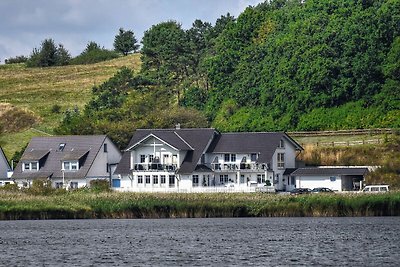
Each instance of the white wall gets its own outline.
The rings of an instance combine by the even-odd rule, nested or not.
[[[119,162],[121,158],[121,153],[119,150],[108,137],[107,137],[101,146],[91,167],[88,172],[87,177],[90,178],[101,178],[106,179],[110,177],[111,173],[107,171],[107,164],[114,164]],[[107,152],[104,152],[104,146],[105,142],[107,145]],[[92,151],[89,153],[96,153],[96,151]]]
[[[318,187],[325,187],[331,189],[335,191],[342,191],[342,181],[340,176],[333,176],[331,177],[336,177],[336,181],[331,181],[330,176],[296,176],[296,188],[308,188],[312,189]]]

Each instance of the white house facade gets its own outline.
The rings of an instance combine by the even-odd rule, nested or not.
[[[97,135],[93,136],[66,136],[36,137],[32,138],[15,169],[11,178],[21,187],[30,187],[34,179],[49,179],[55,188],[63,188],[72,189],[90,185],[90,180],[101,179],[106,179],[111,181],[113,173],[121,157],[121,153],[112,141],[105,135]]]
[[[278,190],[285,190],[284,171],[288,168],[295,168],[297,155],[303,148],[285,133],[220,133],[214,129],[139,129],[134,134],[115,172],[119,177],[113,179],[112,185],[115,190],[122,191],[155,192],[224,192],[228,191],[251,192],[267,185]]]

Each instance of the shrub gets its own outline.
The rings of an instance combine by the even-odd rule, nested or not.
[[[26,189],[26,192],[33,195],[48,195],[52,194],[55,190],[52,186],[51,180],[47,179],[34,179],[32,183],[32,187]]]
[[[106,192],[111,191],[110,186],[110,184],[108,180],[104,179],[96,179],[98,180],[94,180],[90,181],[90,187],[92,191],[97,192]]]
[[[19,191],[19,188],[17,184],[13,183],[8,183],[10,184],[5,184],[4,186],[0,187],[0,190],[10,192],[15,192]]]
[[[28,58],[22,55],[20,56],[13,57],[6,59],[5,60],[5,64],[10,64],[21,63],[25,63],[28,59]]]
[[[61,110],[61,106],[57,104],[54,104],[51,109],[51,112],[54,113],[59,114]]]
[[[89,64],[93,64],[96,63],[113,59],[119,57],[119,55],[117,52],[108,50],[103,48],[96,48],[94,49],[82,52],[80,55],[72,59],[70,62],[71,65]]]

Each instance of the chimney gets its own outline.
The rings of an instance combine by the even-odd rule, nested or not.
[[[177,130],[181,129],[181,126],[179,122],[177,125],[176,123],[176,128]]]

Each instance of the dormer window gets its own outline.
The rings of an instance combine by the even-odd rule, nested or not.
[[[62,170],[67,171],[77,171],[79,169],[79,165],[78,161],[63,161],[62,166]]]
[[[37,161],[33,161],[31,162],[24,162],[22,168],[24,169],[21,171],[38,171],[39,167],[39,163]]]
[[[65,147],[66,144],[64,143],[60,143],[59,146],[58,150],[61,151],[63,151]]]
[[[279,148],[284,148],[284,142],[285,141],[281,140],[280,139]]]

